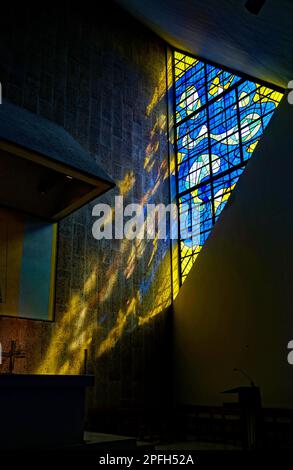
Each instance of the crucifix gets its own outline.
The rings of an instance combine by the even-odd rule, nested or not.
[[[8,352],[3,352],[2,355],[3,357],[8,358],[9,358],[9,374],[13,374],[14,367],[15,363],[15,359],[21,358],[25,358],[25,352],[19,349],[17,351],[16,346],[16,341],[12,339],[11,344],[10,351]]]

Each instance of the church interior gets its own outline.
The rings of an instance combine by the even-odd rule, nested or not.
[[[83,449],[134,452],[236,451],[240,453],[262,449],[289,450],[293,448],[293,224],[292,220],[293,186],[289,179],[292,160],[293,94],[293,3],[289,0],[205,0],[111,0],[107,2],[28,2],[1,4],[0,61],[0,449]],[[153,236],[149,236],[148,216],[130,225],[130,216],[139,209],[143,218],[151,205],[166,209],[164,237],[158,227],[161,211],[156,212]]]

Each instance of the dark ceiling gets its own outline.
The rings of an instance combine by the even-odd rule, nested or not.
[[[117,0],[118,3],[173,46],[231,68],[287,88],[288,81],[293,79],[293,0],[267,0],[259,15],[254,15],[248,12],[244,5],[246,0]]]

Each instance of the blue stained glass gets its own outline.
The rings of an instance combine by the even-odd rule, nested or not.
[[[217,220],[227,203],[228,199],[263,133],[283,95],[270,88],[253,82],[215,66],[180,53],[174,52],[174,83],[176,107],[177,164],[180,232],[181,276],[185,278],[194,260],[204,244]]]

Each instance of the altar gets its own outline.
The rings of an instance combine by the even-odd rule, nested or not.
[[[43,375],[1,374],[0,379],[0,414],[1,418],[0,435],[0,449],[39,448],[54,448],[80,444],[83,442],[85,410],[85,400],[86,388],[94,385],[94,376],[84,375]]]

